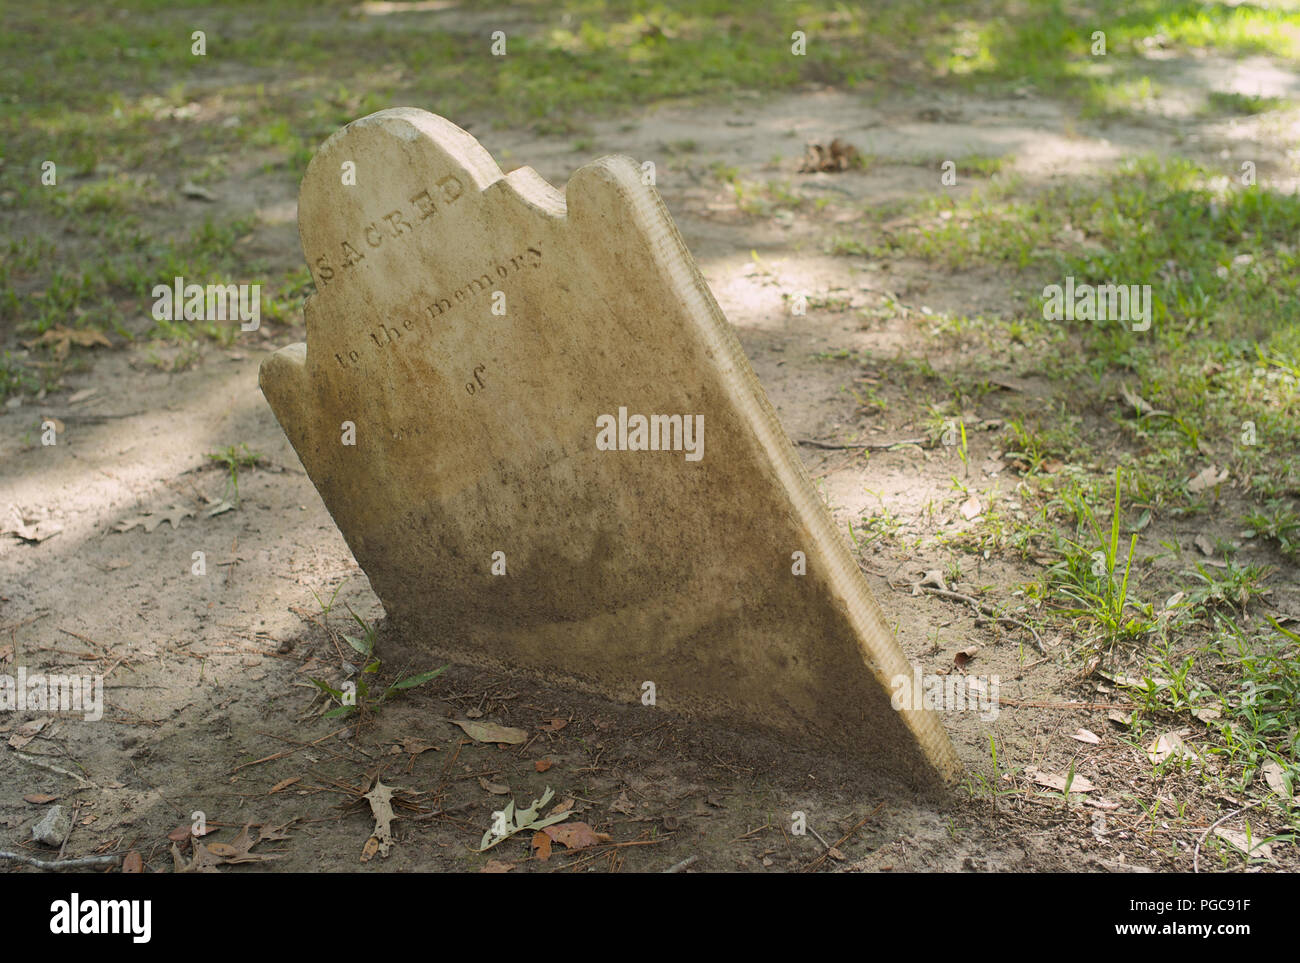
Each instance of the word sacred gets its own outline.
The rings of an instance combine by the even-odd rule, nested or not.
[[[703,456],[704,415],[648,415],[636,414],[629,416],[627,407],[619,407],[617,420],[613,414],[600,414],[596,420],[596,449],[602,451],[685,451],[685,459],[692,462],[701,460]]]
[[[409,210],[399,208],[383,215],[379,221],[373,221],[363,229],[364,245],[374,249],[380,248],[386,238],[399,239],[416,230],[412,223],[421,224],[436,214],[439,210],[432,191],[426,189],[408,198]],[[464,187],[455,175],[449,175],[436,182],[435,188],[446,205],[454,204],[464,193]],[[341,243],[341,269],[350,269],[366,257],[359,246],[345,239]],[[329,284],[338,273],[326,254],[314,259],[315,272],[321,288]]]

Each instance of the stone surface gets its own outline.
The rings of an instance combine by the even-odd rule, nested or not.
[[[62,806],[56,804],[48,808],[40,820],[31,829],[33,840],[46,846],[56,848],[61,846],[68,833],[70,826],[70,818]]]
[[[773,729],[803,744],[846,750],[864,765],[925,782],[954,776],[958,765],[949,738],[932,712],[891,708],[889,680],[912,672],[656,191],[628,157],[607,157],[580,168],[562,193],[525,167],[505,175],[472,136],[439,116],[397,108],[360,119],[330,137],[312,161],[299,194],[299,235],[318,290],[306,304],[307,343],[285,347],[263,362],[261,388],[395,627],[425,650],[465,662],[531,674],[633,703],[653,681],[658,708]],[[653,421],[660,450],[641,450],[640,416],[681,416],[681,424]]]

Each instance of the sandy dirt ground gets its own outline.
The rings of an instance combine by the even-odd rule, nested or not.
[[[37,543],[0,538],[0,668],[102,674],[106,707],[102,722],[32,711],[0,717],[0,848],[32,850],[30,833],[52,796],[74,816],[65,855],[137,850],[149,872],[190,865],[192,844],[171,842],[202,812],[213,842],[247,850],[236,834],[256,825],[250,859],[220,871],[405,870],[514,871],[663,870],[689,859],[692,871],[1187,870],[1205,818],[1165,829],[1142,806],[1159,797],[1198,798],[1206,813],[1227,812],[1230,802],[1198,797],[1193,775],[1155,776],[1109,715],[1127,700],[1063,657],[1069,640],[1045,635],[1041,654],[1028,631],[911,587],[929,570],[946,570],[952,554],[924,539],[969,524],[950,479],[964,470],[952,450],[914,444],[872,453],[799,447],[839,524],[888,511],[917,549],[861,544],[856,554],[908,657],[930,672],[952,672],[959,651],[979,648],[970,671],[1001,678],[1001,711],[995,720],[967,711],[942,713],[970,777],[946,796],[923,798],[834,757],[650,708],[579,697],[521,679],[455,667],[361,721],[322,719],[326,704],[308,677],[342,682],[356,656],[340,638],[351,623],[345,604],[378,626],[383,679],[443,664],[425,642],[390,638],[381,609],[257,388],[257,365],[271,350],[304,338],[299,326],[265,325],[228,348],[206,346],[199,364],[174,374],[145,362],[143,346],[101,351],[57,393],[0,413],[0,502],[62,531]],[[937,346],[926,329],[930,312],[997,313],[1012,307],[1005,280],[986,268],[949,275],[924,264],[829,255],[825,238],[859,219],[855,204],[903,200],[938,189],[933,157],[1013,154],[1014,168],[1035,183],[1089,172],[1126,152],[1170,147],[1212,158],[1225,144],[1256,138],[1261,158],[1283,149],[1252,126],[1170,123],[1076,128],[1049,101],[925,95],[882,102],[830,91],[668,109],[591,124],[580,152],[569,138],[540,138],[459,117],[507,169],[528,164],[559,186],[583,163],[608,152],[656,160],[658,186],[793,440],[833,442],[850,436],[888,442],[925,436],[924,411],[910,403],[918,376],[897,359],[924,356],[938,373],[962,370],[962,348]],[[210,187],[222,213],[257,213],[259,227],[243,242],[277,270],[298,263],[294,182],[249,165]],[[508,798],[523,809],[547,789],[605,840],[578,851],[533,849],[528,832],[481,855],[473,851]],[[1002,458],[1001,420],[1047,386],[1030,372],[971,411],[969,489],[1015,501],[1017,477]],[[825,206],[752,217],[710,168],[735,166],[743,177],[788,179]],[[991,586],[985,597],[1005,605],[1037,574],[1033,562],[965,555],[957,587]],[[840,137],[886,162],[839,174],[797,174],[806,141]],[[1084,777],[1097,788],[1062,799],[1041,791],[990,798],[978,785],[1029,786],[1024,767]],[[392,850],[372,855],[375,821],[365,794],[376,778],[395,790]],[[210,514],[230,493],[228,474],[205,453],[242,443],[263,459],[239,474],[237,509]],[[451,721],[469,718],[527,730],[521,745],[476,743]],[[1149,537],[1190,541],[1202,524],[1160,521]],[[882,411],[863,411],[849,389],[867,384],[889,403]],[[41,446],[39,423],[52,416],[65,426],[55,446]],[[787,298],[800,290],[814,300],[806,316],[792,316]],[[1275,595],[1300,611],[1294,576]],[[804,813],[811,833],[794,835],[792,813]],[[1071,738],[1081,727],[1099,735],[1097,745]],[[206,574],[193,574],[195,552],[204,552]]]

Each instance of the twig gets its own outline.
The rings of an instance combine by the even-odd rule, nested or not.
[[[15,750],[14,755],[19,758],[31,764],[55,773],[72,778],[86,785],[94,785],[90,781],[75,773],[49,763],[47,763],[27,754]]]
[[[243,769],[289,756],[304,749],[312,747],[346,730],[349,726],[345,726],[309,743],[300,744],[295,748],[270,755],[238,766],[230,770],[228,774],[233,774]]]
[[[662,872],[666,873],[677,873],[681,872],[698,860],[698,855],[692,855],[680,861]]]
[[[44,612],[39,614],[6,626],[0,627],[0,632],[8,632],[35,622],[49,615],[49,612]]]
[[[54,860],[43,860],[8,851],[0,851],[0,860],[6,860],[24,863],[40,869],[55,870],[74,869],[111,864],[121,859],[121,854]]]
[[[831,850],[836,849],[852,837],[864,824],[878,813],[884,806],[883,800],[877,807],[865,816],[832,846],[827,848],[825,852],[814,860],[804,868],[805,872],[810,871],[825,861],[830,854]]]
[[[57,854],[58,859],[63,859],[66,846],[80,813],[80,803],[74,809],[66,831]]]
[[[982,602],[971,596],[949,590],[926,586],[916,585],[921,591],[941,597],[963,602],[968,604],[978,613],[1000,622],[1005,622],[1025,629],[1031,634],[1036,648],[1041,654],[1048,655],[1047,650],[1038,633],[1031,625],[1025,622],[1000,613],[993,607]]]
[[[1258,800],[1231,812],[1230,812],[1213,823],[1204,831],[1198,839],[1194,849],[1194,857],[1193,870],[1194,874],[1199,873],[1199,851],[1204,841],[1213,830],[1227,820],[1259,804],[1263,800]]]
[[[897,446],[910,444],[923,445],[929,442],[929,438],[910,438],[886,442],[841,444],[824,442],[811,439],[798,439],[797,444],[824,450],[888,450]]]

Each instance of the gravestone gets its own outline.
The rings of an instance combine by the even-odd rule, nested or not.
[[[652,690],[657,708],[759,727],[804,745],[842,750],[865,765],[922,782],[953,778],[958,764],[947,734],[932,711],[891,707],[891,680],[913,673],[654,187],[628,157],[607,157],[580,168],[561,193],[528,167],[505,174],[471,135],[441,117],[415,109],[391,109],[357,120],[328,139],[307,168],[299,198],[299,236],[317,288],[305,306],[307,343],[281,348],[261,365],[261,389],[388,615],[404,638],[458,662],[524,673],[628,702],[645,702]]]

